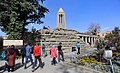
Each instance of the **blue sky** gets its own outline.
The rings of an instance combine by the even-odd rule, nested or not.
[[[57,13],[60,7],[61,8],[64,10],[66,17],[66,22],[67,28],[71,29],[75,29],[80,32],[84,32],[88,31],[88,28],[91,23],[96,23],[100,24],[101,28],[101,32],[104,32],[112,30],[116,26],[120,28],[120,0],[46,0],[42,5],[48,8],[50,12],[45,14],[46,15],[45,18],[41,19],[45,22],[43,24],[39,25],[35,25],[35,27],[35,28],[40,29],[44,26],[50,26],[51,29],[54,29],[56,26],[56,21]],[[30,29],[34,26],[34,25],[30,25],[28,26],[26,27]],[[3,33],[0,33],[0,35],[3,35]]]

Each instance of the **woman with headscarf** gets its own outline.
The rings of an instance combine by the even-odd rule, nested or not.
[[[16,54],[15,49],[13,44],[10,49],[9,49],[7,53],[8,63],[8,72],[12,71],[13,72],[14,71],[15,61]],[[13,70],[10,70],[11,69]]]
[[[56,65],[57,61],[56,62],[57,55],[57,51],[54,45],[53,45],[51,49],[50,47],[50,54],[52,59],[51,63],[52,65]]]

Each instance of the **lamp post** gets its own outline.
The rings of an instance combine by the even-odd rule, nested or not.
[[[104,58],[108,60],[107,61],[111,62],[110,63],[112,73],[114,73],[114,71],[111,59],[112,59],[112,50],[105,50],[104,54]]]
[[[41,42],[41,48],[44,40],[45,42],[45,34],[44,36],[41,28],[41,39],[40,44]]]
[[[40,43],[42,48],[42,28],[41,30],[41,38]]]

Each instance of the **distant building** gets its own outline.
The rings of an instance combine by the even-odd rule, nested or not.
[[[97,35],[101,38],[106,38],[104,37],[108,34],[112,34],[112,32],[110,31],[108,31],[104,33],[97,32]]]

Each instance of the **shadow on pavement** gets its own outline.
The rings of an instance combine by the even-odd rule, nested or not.
[[[30,67],[31,66],[33,65],[31,64],[28,66],[26,66],[26,69]]]
[[[4,72],[3,69],[4,66],[1,66],[0,69],[0,73],[3,73]]]
[[[15,66],[15,71],[20,68],[24,66],[20,63],[17,63]]]
[[[4,71],[4,65],[0,67],[0,73],[3,73]]]
[[[38,65],[33,71],[32,69],[32,72],[36,71],[39,67]]]
[[[61,67],[57,68],[59,72],[60,71],[62,73],[83,73],[82,69],[79,68],[75,65],[70,65],[62,63],[63,64],[59,64],[60,66]]]

